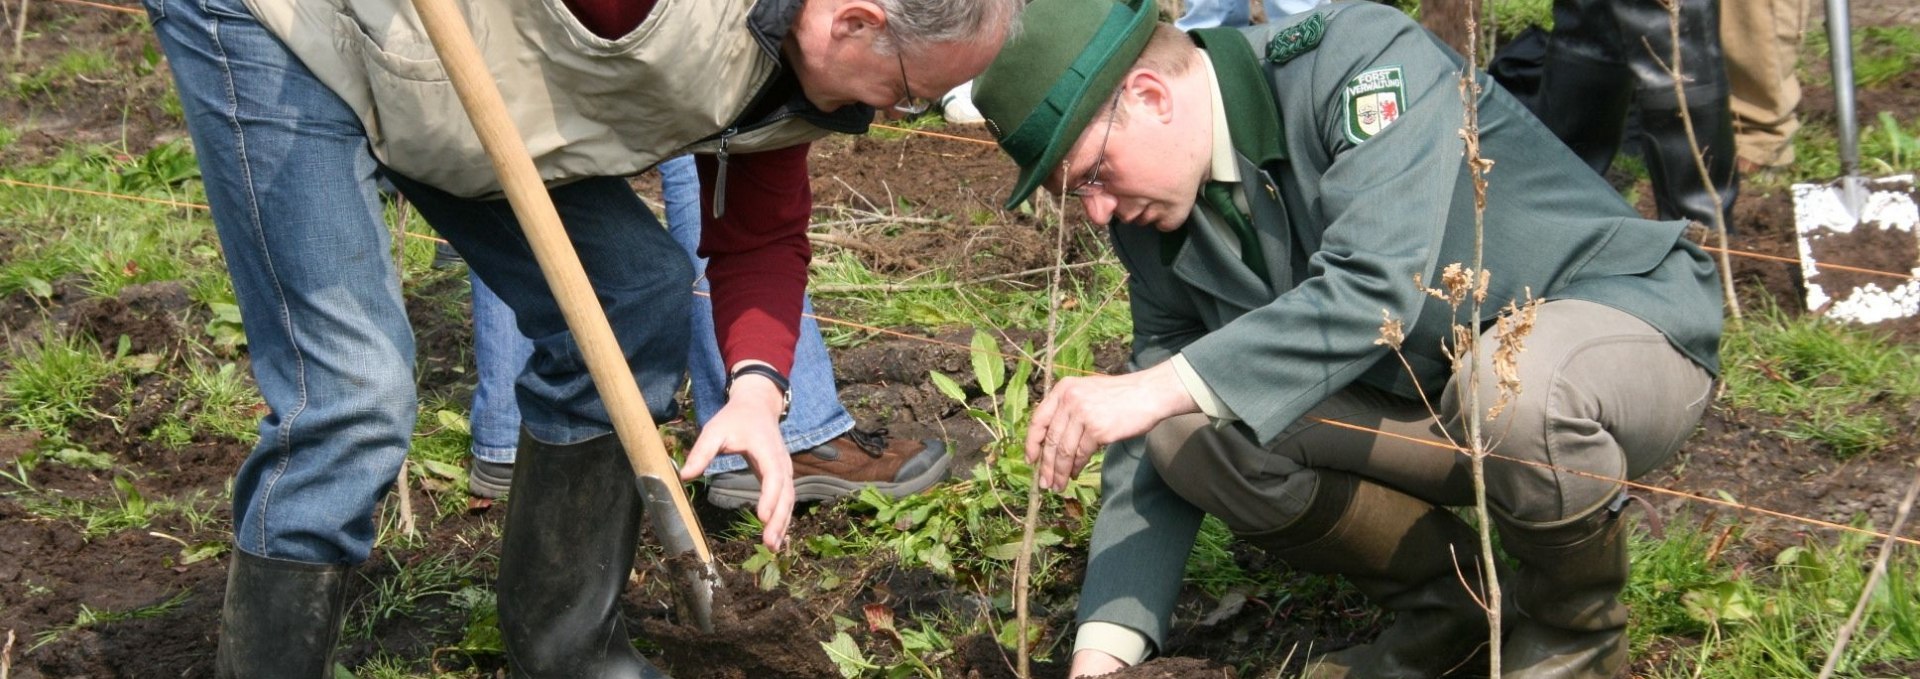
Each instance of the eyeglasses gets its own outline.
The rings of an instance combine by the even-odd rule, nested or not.
[[[901,87],[902,97],[892,107],[894,111],[907,115],[918,115],[924,113],[931,108],[932,104],[930,100],[920,97],[916,97],[911,91],[904,62],[904,45],[897,37],[893,35],[889,27],[889,35],[893,44],[899,65],[902,83]]]
[[[1099,179],[1100,170],[1104,163],[1105,151],[1117,113],[1117,109],[1120,98],[1120,93],[1116,93],[1107,115],[1108,119],[1096,159],[1084,177],[1065,191],[1065,195],[1077,198],[1085,198],[1091,195],[1089,190],[1099,190],[1104,191],[1104,183]]]

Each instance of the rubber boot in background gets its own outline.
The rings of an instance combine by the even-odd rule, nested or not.
[[[1241,536],[1295,567],[1308,572],[1343,575],[1376,604],[1394,613],[1394,620],[1373,642],[1329,653],[1309,663],[1301,675],[1307,679],[1365,678],[1370,679],[1435,678],[1462,665],[1486,643],[1489,628],[1486,613],[1462,580],[1480,585],[1478,534],[1450,511],[1352,474],[1322,469],[1313,501],[1297,520],[1279,530]]]
[[[1620,32],[1608,2],[1556,0],[1553,5],[1554,27],[1550,35],[1538,92],[1528,103],[1534,113],[1546,126],[1597,173],[1604,175],[1620,147],[1626,116],[1633,97],[1634,73],[1616,52]]]
[[[1629,578],[1628,542],[1617,513],[1604,505],[1580,517],[1551,523],[1527,523],[1496,515],[1495,521],[1506,553],[1520,562],[1517,574],[1505,581],[1505,591],[1517,610],[1506,625],[1502,656],[1504,679],[1612,679],[1624,671],[1628,658],[1627,636],[1628,608],[1618,599]]]
[[[348,566],[315,564],[269,559],[235,549],[229,569],[214,676],[224,679],[271,677],[291,679],[330,679],[333,675],[333,653],[341,630]]]
[[[1729,87],[1720,40],[1717,0],[1679,0],[1679,62],[1683,72],[1684,108],[1674,89],[1673,75],[1666,69],[1673,61],[1672,21],[1667,9],[1655,1],[1622,2],[1616,12],[1631,45],[1641,45],[1641,35],[1652,49],[1629,50],[1640,106],[1641,149],[1649,175],[1660,219],[1689,219],[1713,228],[1717,213],[1731,229],[1732,207],[1737,195],[1736,156]],[[1703,181],[1699,166],[1703,160],[1711,181]],[[1690,119],[1694,136],[1690,141],[1685,125]],[[1701,158],[1695,159],[1695,141]]]
[[[575,444],[557,445],[540,442],[522,430],[499,567],[498,608],[511,677],[545,679],[650,679],[666,677],[634,650],[618,602],[632,570],[643,508],[632,470],[616,436],[609,434]]]

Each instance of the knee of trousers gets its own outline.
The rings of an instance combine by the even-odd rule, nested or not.
[[[1219,518],[1238,534],[1265,533],[1291,524],[1305,512],[1315,490],[1317,474],[1282,455],[1260,447],[1235,429],[1216,429],[1205,415],[1188,415],[1169,419],[1154,428],[1146,437],[1147,456],[1166,484],[1177,494],[1200,509]]]
[[[1627,474],[1627,459],[1621,443],[1605,425],[1564,403],[1579,395],[1562,391],[1555,379],[1526,385],[1516,394],[1508,394],[1497,416],[1483,420],[1482,433],[1493,444],[1485,467],[1489,500],[1506,514],[1523,522],[1552,522],[1584,514],[1616,497]],[[1482,379],[1479,384],[1479,399],[1483,413],[1501,399],[1496,379]],[[1451,388],[1443,404],[1449,413],[1461,412]]]

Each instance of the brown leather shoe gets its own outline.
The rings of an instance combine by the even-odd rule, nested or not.
[[[866,432],[854,429],[819,446],[795,453],[793,459],[797,502],[817,502],[845,497],[870,486],[889,497],[898,498],[925,490],[945,477],[951,462],[945,443],[937,440],[915,440],[890,439],[885,429]],[[722,509],[737,509],[753,505],[759,498],[759,480],[750,470],[740,470],[711,476],[707,501]]]

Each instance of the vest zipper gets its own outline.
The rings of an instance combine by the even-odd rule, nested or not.
[[[728,145],[730,138],[739,131],[737,127],[730,127],[722,133],[719,139],[719,146],[716,155],[717,166],[716,176],[714,184],[712,214],[716,221],[724,216],[724,207],[726,202],[727,176],[729,160]]]

